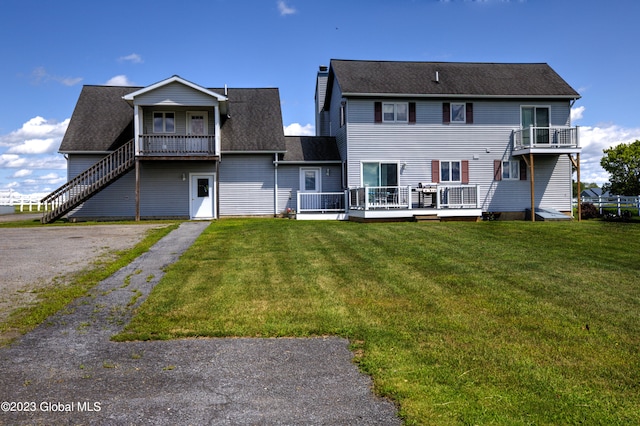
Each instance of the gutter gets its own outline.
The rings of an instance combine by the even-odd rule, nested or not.
[[[448,99],[452,98],[467,99],[565,99],[576,100],[581,98],[573,95],[492,95],[470,94],[420,94],[398,93],[366,93],[346,92],[341,95],[344,97],[364,97],[368,98],[372,97],[377,98],[402,98],[406,97],[417,98],[425,98]]]

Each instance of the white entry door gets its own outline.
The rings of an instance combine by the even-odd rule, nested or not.
[[[192,219],[211,219],[215,218],[214,210],[215,202],[215,196],[214,175],[206,175],[199,174],[195,175],[191,175],[190,196],[191,200],[190,211],[190,215]]]
[[[208,152],[208,138],[203,136],[208,135],[207,128],[208,115],[206,111],[200,112],[187,112],[187,133],[189,136],[187,139],[187,151],[190,152],[201,153]],[[204,137],[197,137],[202,136]]]

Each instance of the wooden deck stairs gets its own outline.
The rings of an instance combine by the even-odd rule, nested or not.
[[[133,139],[122,146],[42,199],[45,209],[41,219],[41,223],[50,223],[60,218],[117,180],[133,168],[135,164],[135,152],[134,141]]]
[[[414,215],[414,221],[419,222],[439,222],[441,221],[437,214],[423,214],[421,215]]]

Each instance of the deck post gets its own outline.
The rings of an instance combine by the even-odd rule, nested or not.
[[[576,188],[577,196],[577,204],[578,202],[577,208],[578,220],[580,223],[581,219],[581,184],[580,163],[580,153],[576,153],[576,159],[577,181],[577,190]]]
[[[534,158],[533,153],[530,152],[529,155],[530,177],[530,182],[531,204],[531,221],[535,223],[535,192],[534,169]]]
[[[137,157],[135,160],[135,205],[136,203],[135,210],[135,220],[136,222],[140,221],[140,171],[139,160]]]

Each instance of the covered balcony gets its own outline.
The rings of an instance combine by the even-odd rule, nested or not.
[[[516,155],[533,153],[546,154],[568,154],[580,152],[579,137],[578,127],[535,127],[531,126],[526,128],[513,131],[513,154]]]

